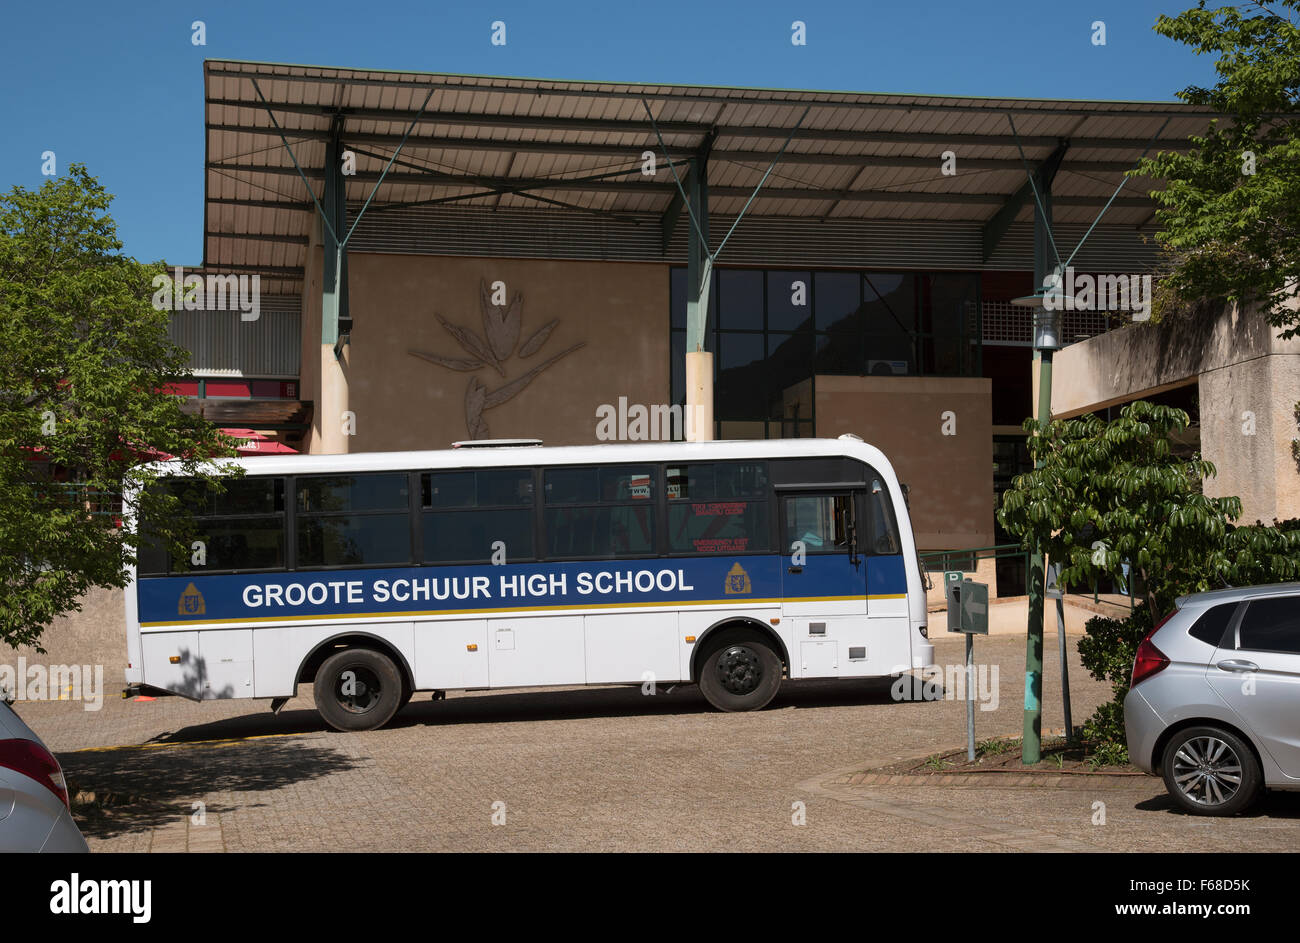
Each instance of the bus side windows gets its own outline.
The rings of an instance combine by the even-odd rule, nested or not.
[[[464,471],[425,473],[421,476],[422,508],[423,561],[427,563],[491,563],[495,544],[500,547],[507,562],[535,560],[534,539],[534,490],[532,469],[480,469]]]
[[[761,462],[732,462],[668,466],[665,474],[668,505],[668,549],[669,553],[722,554],[761,552],[769,550],[770,535],[768,509],[766,464]]]
[[[409,563],[411,559],[408,495],[408,476],[404,473],[366,473],[353,475],[304,477],[298,479],[296,505],[297,561],[298,567],[356,566]]]
[[[546,553],[548,558],[581,558],[604,559],[625,556],[645,556],[655,553],[654,516],[654,465],[629,466],[566,467],[547,468],[544,473]]]
[[[141,525],[142,538],[137,568],[140,575],[163,575],[170,573],[284,569],[286,565],[284,478],[260,477],[227,479],[221,492],[215,492],[198,479],[173,479],[166,485],[194,516],[193,542],[183,555],[168,564],[166,550],[159,542],[149,537],[147,525]]]

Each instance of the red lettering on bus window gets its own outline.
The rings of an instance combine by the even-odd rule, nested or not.
[[[708,503],[695,503],[691,505],[693,513],[697,516],[730,516],[744,514],[748,504],[742,502],[710,502]]]

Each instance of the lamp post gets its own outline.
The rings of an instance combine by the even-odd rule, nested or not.
[[[1035,540],[1030,557],[1028,579],[1028,612],[1022,754],[1022,764],[1031,765],[1041,760],[1041,717],[1045,592],[1044,552]],[[1052,369],[1053,353],[1061,347],[1062,319],[1059,290],[1059,272],[1055,272],[1043,279],[1044,289],[1036,293],[1011,300],[1013,305],[1030,308],[1033,313],[1033,341],[1038,377],[1037,419],[1041,425],[1050,421]],[[1035,464],[1040,469],[1044,463],[1041,458]]]

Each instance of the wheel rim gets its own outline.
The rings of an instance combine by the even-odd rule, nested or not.
[[[724,689],[735,695],[748,695],[757,689],[762,679],[762,669],[761,662],[756,652],[744,645],[733,645],[723,651],[717,661],[717,670],[719,679]]]
[[[372,710],[379,702],[383,693],[381,681],[376,673],[364,665],[350,665],[345,667],[338,673],[334,687],[334,695],[339,705],[348,712],[362,714]]]
[[[1195,804],[1205,806],[1220,806],[1230,801],[1240,789],[1242,780],[1242,763],[1237,753],[1225,740],[1207,735],[1190,739],[1178,749],[1173,761],[1173,778],[1180,793]]]

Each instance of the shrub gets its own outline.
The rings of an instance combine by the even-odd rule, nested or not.
[[[1129,680],[1138,645],[1153,624],[1149,608],[1144,604],[1137,607],[1131,616],[1121,619],[1098,616],[1087,621],[1084,635],[1077,645],[1083,665],[1094,679],[1111,682],[1113,699],[1101,705],[1083,725],[1083,738],[1095,743],[1098,756],[1106,765],[1127,762],[1127,755],[1122,702],[1129,689]]]

